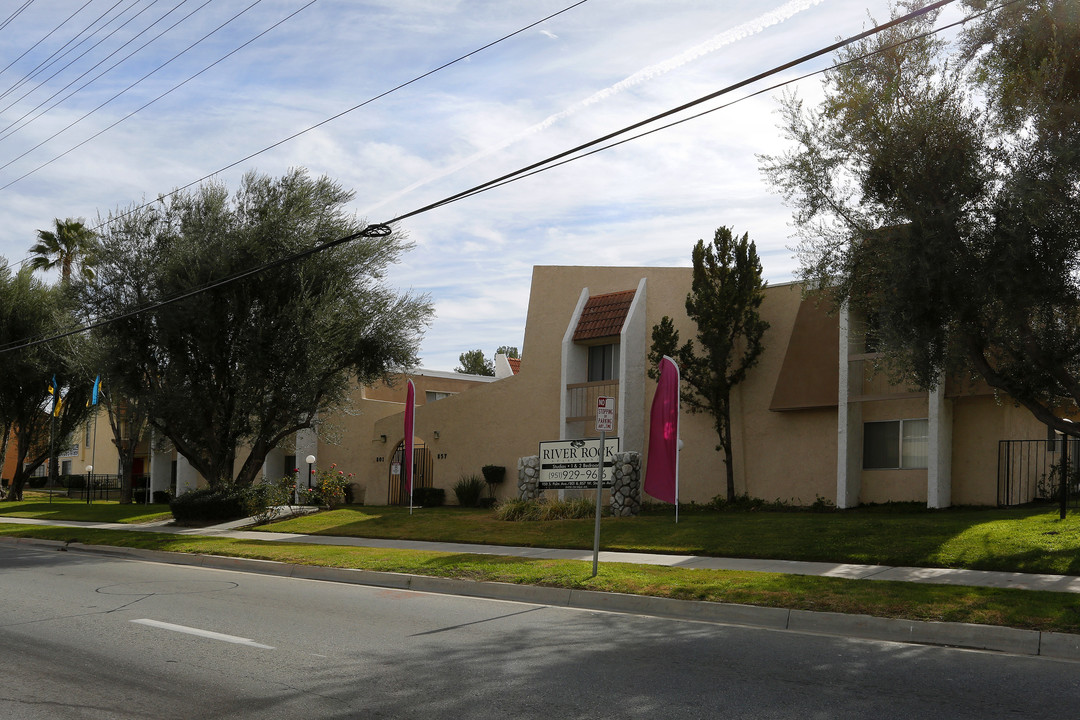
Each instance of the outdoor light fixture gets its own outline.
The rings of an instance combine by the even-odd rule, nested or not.
[[[387,435],[383,434],[380,435],[381,442],[385,444],[387,441]]]
[[[312,466],[316,461],[316,457],[313,455],[308,455],[305,459],[308,465],[308,488],[310,489],[312,486],[311,482],[311,478],[313,471]]]
[[[438,430],[434,430],[433,433],[434,439],[438,440],[440,436],[440,434]]]
[[[92,493],[91,489],[92,481],[93,465],[87,465],[86,468],[87,479],[86,482],[86,490],[87,504],[92,504]]]

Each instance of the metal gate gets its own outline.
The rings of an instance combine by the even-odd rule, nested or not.
[[[403,461],[404,457],[404,442],[400,442],[396,448],[392,456],[389,484],[388,503],[392,505],[410,505],[410,498],[405,486],[405,477]],[[413,451],[413,484],[415,489],[432,487],[432,475],[433,465],[431,453],[422,441],[415,439]]]
[[[1071,507],[1080,507],[1080,439],[1072,438],[1066,440],[1060,438],[1053,440],[999,440],[997,498],[998,506],[1004,507],[1020,505],[1038,501],[1049,501],[1060,502],[1061,479],[1063,470],[1067,473],[1067,501]],[[1067,468],[1062,460],[1068,457]]]

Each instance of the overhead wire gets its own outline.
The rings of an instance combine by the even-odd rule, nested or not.
[[[166,14],[131,38],[126,41],[62,88],[54,93],[18,118],[0,130],[0,140],[8,137],[42,116],[61,103],[56,103],[18,128],[8,131],[74,84],[133,42],[170,13]],[[5,112],[62,73],[128,25],[155,6],[161,0],[152,0],[151,2],[99,40],[44,80],[38,85],[0,109],[0,114]],[[59,102],[66,100],[76,93],[72,93]],[[85,85],[74,92],[84,89]],[[188,0],[181,0],[181,5]]]
[[[17,57],[12,60],[2,69],[0,69],[0,76],[20,60],[46,40],[71,20],[90,4],[94,0],[86,0],[86,2],[44,36],[38,40]]]
[[[10,88],[0,93],[0,99],[5,97],[41,73],[44,69],[72,51],[75,48],[66,49],[70,45],[96,25],[124,0],[116,0],[116,2],[84,28],[36,66],[26,75],[18,81]],[[80,41],[74,46],[76,47],[84,41]]]
[[[0,21],[0,30],[4,29],[26,9],[35,0],[25,0],[25,2],[3,21]]]
[[[165,199],[181,192],[240,164],[355,111],[382,98],[422,80],[449,67],[464,61],[492,47],[588,2],[588,0],[577,0],[569,5],[469,52],[388,89],[357,104],[244,157],[160,196]],[[144,203],[118,215],[116,219],[121,218],[151,205],[153,203]],[[16,263],[21,266],[30,260],[30,256]]]
[[[0,170],[6,169],[15,162],[41,147],[107,105],[171,63],[262,2],[262,0],[255,0],[251,4],[168,60],[121,91],[31,148],[0,166]],[[307,4],[270,28],[250,40],[189,78],[88,138],[71,148],[34,169],[0,187],[3,190],[39,170],[64,157],[74,150],[89,142],[151,104],[162,98],[214,66],[309,6],[319,0],[310,0]]]
[[[589,0],[578,0],[572,4],[532,23],[411,79],[367,99],[349,108],[220,168],[170,192],[166,197],[193,186],[266,152],[327,124],[341,117],[419,81],[452,65],[459,63],[491,47],[583,4]],[[58,156],[0,187],[1,191],[44,168],[82,146],[178,88],[211,67],[212,65],[167,92]],[[2,165],[0,171],[8,166]],[[225,59],[221,58],[214,65]],[[258,36],[247,43],[253,42]]]
[[[0,346],[0,354],[79,334],[130,317],[178,302],[288,263],[292,263],[362,237],[384,237],[392,232],[392,225],[406,219],[487,191],[543,171],[543,166],[556,163],[561,164],[572,161],[569,156],[711,100],[889,29],[951,4],[955,0],[939,0],[924,7],[800,57],[663,112],[504,175],[380,223],[370,224],[357,233],[321,243],[305,250],[262,264],[188,291],[115,316],[98,320],[69,331],[15,345]],[[1004,7],[1022,0],[1009,0],[998,7]],[[961,22],[966,22],[986,12],[964,18]],[[877,54],[868,53],[857,60]],[[792,79],[775,87],[796,81]],[[947,28],[939,28],[932,32],[940,32]],[[825,71],[820,70],[807,76]]]

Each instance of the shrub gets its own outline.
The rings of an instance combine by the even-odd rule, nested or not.
[[[282,482],[276,483],[261,483],[251,486],[246,493],[246,515],[256,518],[257,524],[264,524],[270,522],[278,516],[281,506],[291,503],[291,495]]]
[[[485,484],[482,478],[477,475],[463,475],[455,485],[453,489],[459,505],[466,507],[477,507],[482,496]]]
[[[445,505],[445,490],[441,488],[419,487],[413,489],[413,501],[416,505],[426,507],[437,507]]]
[[[506,469],[504,466],[490,465],[484,465],[481,469],[485,482],[491,485],[501,484],[505,480]]]
[[[596,509],[593,501],[586,498],[580,498],[564,500],[549,500],[548,499],[526,500],[514,499],[503,501],[497,505],[495,513],[496,519],[507,521],[543,521],[569,519],[580,519],[594,517]]]
[[[209,487],[191,491],[170,501],[169,506],[175,520],[181,522],[227,521],[248,517],[248,491],[236,488],[215,488]]]
[[[171,497],[169,491],[163,490],[153,491],[152,500],[154,504],[166,504],[170,502]]]
[[[33,476],[28,479],[27,484],[29,488],[34,489],[38,489],[43,488],[46,484],[48,480],[48,476]]]

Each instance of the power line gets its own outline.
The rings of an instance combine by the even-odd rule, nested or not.
[[[92,22],[36,66],[30,72],[11,87],[0,94],[1,99],[32,79],[47,67],[73,50],[74,48],[65,49],[93,27],[120,4],[124,0],[117,0],[114,4],[107,10],[96,18]],[[84,40],[76,44],[75,47],[81,44]]]
[[[36,42],[2,69],[0,69],[0,76],[9,69],[16,63],[41,44],[89,5],[94,0],[86,0],[86,2],[74,12],[44,36]]]
[[[168,60],[101,104],[28,150],[0,166],[0,170],[5,169],[15,162],[39,148],[110,103],[171,63],[220,30],[263,1],[255,0],[251,4]],[[36,168],[0,187],[0,191],[4,189],[58,160],[100,135],[171,92],[225,59],[269,30],[267,30],[233,51],[176,86],[87,139]],[[301,10],[312,4],[318,0],[310,0]],[[301,11],[299,10],[288,16],[289,18]],[[277,27],[280,22],[272,27]]]
[[[229,164],[223,167],[175,189],[160,197],[168,198],[257,156],[327,124],[386,96],[413,84],[455,64],[465,61],[471,57],[549,20],[565,13],[583,4],[589,0],[578,0],[574,3],[443,64],[367,99],[349,108]],[[147,207],[153,203],[145,203],[118,215],[117,220]],[[27,256],[17,264],[23,266],[31,259]],[[8,185],[22,179],[19,178]],[[99,229],[100,225],[91,230]]]
[[[9,16],[0,23],[0,30],[4,29],[28,7],[35,0],[27,0]]]
[[[19,118],[0,130],[0,135],[9,136],[21,128],[17,128],[11,132],[7,131],[84,77],[130,44],[163,18],[159,19],[122,44],[62,88],[51,95]],[[156,5],[161,0],[153,0],[138,12],[69,62],[41,82],[38,87],[43,86],[76,63],[103,43]],[[0,114],[7,111],[34,92],[36,87],[29,90],[6,106],[0,109]],[[30,121],[21,125],[24,127],[58,105],[57,103],[38,115]],[[188,0],[182,0],[182,4]],[[72,95],[68,95],[65,100]]]
[[[491,47],[583,4],[589,0],[578,0],[577,2],[470,52],[389,89],[362,102],[231,163],[172,191],[165,198],[186,189],[331,122],[341,117],[421,80],[450,66],[463,61]],[[242,48],[242,46],[203,70],[146,104],[56,157],[0,187],[2,191],[58,160],[94,139],[188,82]],[[278,25],[275,25],[244,44],[249,44]],[[1,166],[0,170],[4,169],[27,153]],[[51,140],[54,135],[28,152]],[[308,5],[316,1],[312,0]]]
[[[294,262],[361,237],[384,237],[390,233],[392,225],[406,219],[484,192],[581,157],[565,159],[583,150],[591,148],[655,122],[704,103],[748,85],[857,42],[951,4],[955,0],[940,0],[934,3],[848,38],[666,111],[512,172],[378,224],[370,225],[358,233],[319,244],[313,247],[252,268],[176,296],[135,309],[116,317],[103,319],[67,332],[6,347],[0,348],[1,354],[74,335],[177,302],[257,274],[274,267]],[[1011,0],[1000,7],[1021,1]]]

